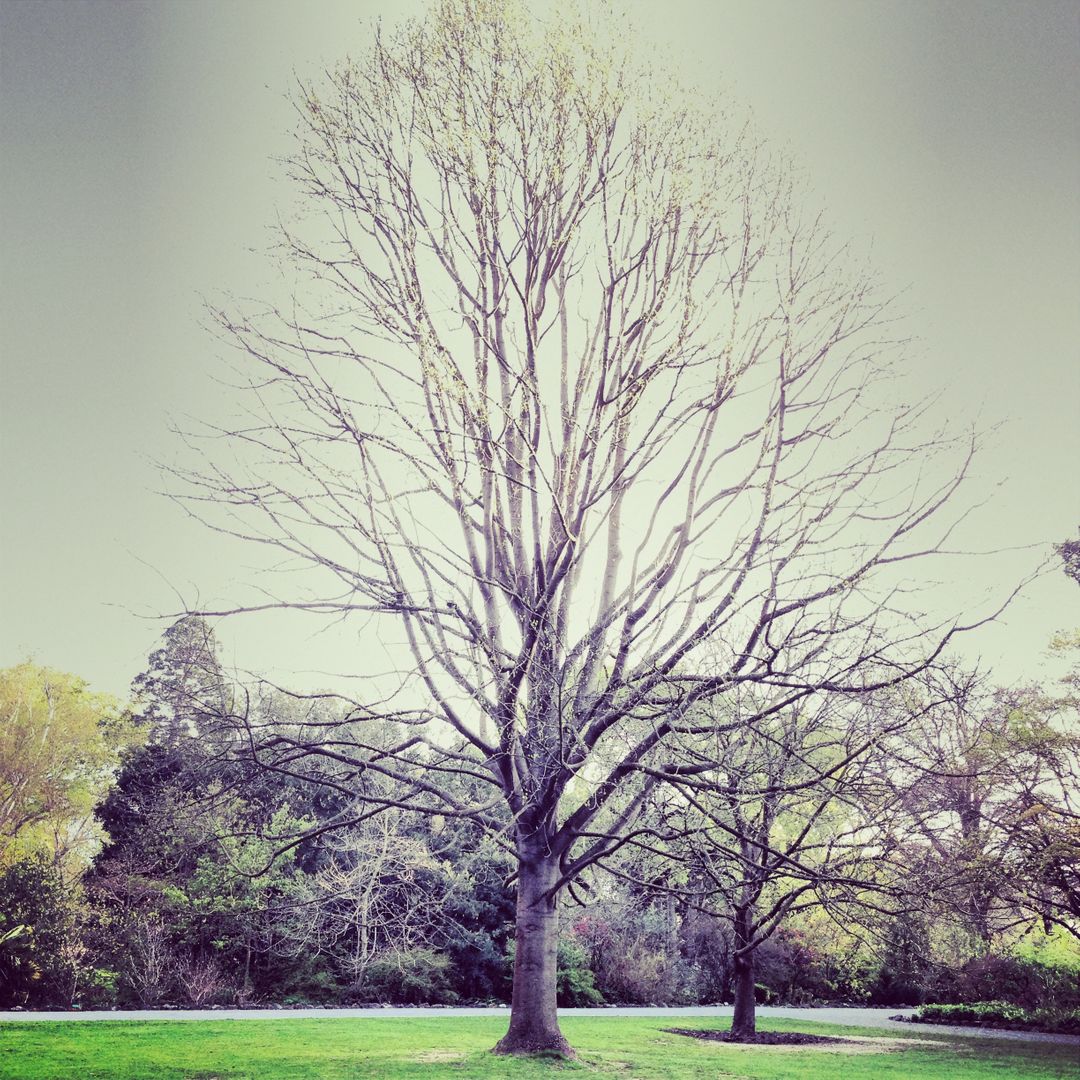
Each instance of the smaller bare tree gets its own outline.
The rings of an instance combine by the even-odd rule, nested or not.
[[[384,961],[418,948],[432,947],[431,927],[450,885],[446,873],[423,842],[404,834],[401,813],[390,811],[326,837],[326,862],[312,875],[299,875],[291,880],[279,918],[274,920],[277,949],[294,955],[310,951],[327,956],[352,977],[356,990],[362,990],[366,973],[375,960]]]
[[[135,916],[132,921],[131,931],[122,974],[143,1008],[155,1006],[164,998],[174,984],[176,973],[176,963],[168,933],[158,915],[151,913],[141,917]]]
[[[176,966],[176,979],[188,1003],[195,1008],[201,1008],[212,1003],[233,990],[230,982],[223,972],[219,963],[212,956],[187,957]]]
[[[745,690],[731,697],[724,718],[714,716],[710,737],[685,744],[679,760],[651,771],[666,784],[667,795],[660,798],[660,822],[653,837],[631,841],[673,855],[686,866],[686,884],[675,889],[694,907],[731,923],[735,1012],[730,1036],[739,1041],[756,1035],[755,953],[792,914],[819,906],[840,920],[853,908],[893,911],[902,903],[902,890],[892,856],[895,846],[889,826],[896,814],[895,798],[880,778],[888,738],[912,723],[913,715],[902,695],[891,693],[872,696],[814,695],[794,703]]]

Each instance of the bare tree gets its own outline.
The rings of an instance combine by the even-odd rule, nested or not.
[[[791,176],[748,132],[611,43],[613,26],[581,14],[545,24],[512,0],[441,0],[424,21],[376,38],[368,55],[298,92],[299,137],[289,170],[305,196],[304,213],[280,227],[291,301],[216,314],[223,333],[247,358],[249,414],[230,428],[208,431],[206,463],[189,473],[186,506],[217,529],[271,548],[311,571],[252,605],[207,614],[280,607],[361,619],[397,659],[393,673],[364,670],[369,691],[341,729],[322,721],[275,730],[248,719],[248,744],[262,767],[311,776],[355,797],[374,774],[385,783],[367,804],[470,817],[490,828],[516,857],[518,899],[511,1027],[497,1050],[570,1052],[555,1019],[557,899],[569,882],[624,843],[652,783],[647,772],[684,738],[747,719],[704,719],[698,705],[752,684],[767,688],[771,712],[813,695],[858,694],[902,680],[936,654],[961,627],[925,614],[910,577],[950,533],[944,511],[965,470],[972,444],[926,428],[927,411],[896,388],[905,353],[872,278],[809,210]],[[404,728],[397,742],[365,738],[363,721],[392,718]],[[723,661],[695,673],[703,648]]]
[[[206,1007],[233,989],[217,960],[212,955],[201,957],[188,957],[176,964],[175,970],[176,980],[179,988],[191,1006],[198,1009]]]
[[[702,708],[714,721],[707,737],[684,741],[676,760],[649,772],[666,783],[651,812],[652,833],[631,839],[626,847],[676,859],[686,871],[662,885],[665,892],[731,924],[734,995],[733,1040],[752,1039],[756,1032],[755,955],[789,916],[811,908],[822,908],[843,923],[854,915],[894,910],[906,902],[904,886],[894,858],[898,798],[881,776],[889,769],[887,742],[916,722],[919,711],[895,691],[873,695],[813,694],[773,711],[757,686],[743,687]]]
[[[167,932],[159,917],[154,913],[136,912],[131,921],[131,947],[127,953],[123,975],[142,1006],[149,1007],[157,1004],[173,984],[176,974],[176,961],[171,950]]]
[[[315,952],[330,955],[352,978],[355,991],[363,991],[365,974],[375,960],[387,960],[431,944],[431,926],[449,888],[446,872],[422,842],[405,834],[399,813],[386,813],[357,827],[340,830],[329,842],[323,864],[313,874],[296,877],[290,884],[275,922],[275,946],[278,951],[295,954]]]

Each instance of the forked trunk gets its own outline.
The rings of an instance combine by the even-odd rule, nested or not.
[[[545,896],[558,879],[558,860],[549,853],[525,851],[519,864],[515,938],[515,951],[510,1028],[494,1049],[495,1053],[520,1054],[547,1052],[573,1057],[573,1051],[559,1029],[556,1004],[558,929],[556,898]]]
[[[745,947],[751,942],[751,914],[748,909],[736,911],[735,924],[734,988],[734,1011],[730,1035],[736,1039],[751,1039],[756,1033],[756,1006],[753,950]]]

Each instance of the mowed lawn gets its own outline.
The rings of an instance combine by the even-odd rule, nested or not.
[[[506,1018],[340,1019],[311,1018],[226,1021],[46,1022],[0,1024],[0,1077],[21,1080],[295,1080],[482,1078],[488,1080],[561,1076],[616,1077],[626,1080],[848,1080],[1027,1080],[1080,1077],[1080,1050],[1073,1046],[942,1036],[913,1036],[790,1021],[766,1021],[762,1027],[860,1036],[874,1040],[856,1047],[736,1047],[665,1033],[667,1026],[723,1029],[728,1021],[702,1018],[568,1017],[562,1028],[581,1056],[574,1062],[496,1057],[487,1052],[505,1030]]]

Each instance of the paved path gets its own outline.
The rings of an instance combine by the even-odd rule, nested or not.
[[[319,1017],[341,1018],[491,1016],[508,1015],[508,1008],[473,1007],[447,1008],[398,1007],[370,1008],[168,1010],[0,1012],[0,1021],[88,1021],[292,1019]],[[1008,1031],[995,1029],[900,1022],[891,1017],[912,1014],[912,1009],[851,1008],[837,1007],[814,1008],[762,1007],[756,1011],[761,1018],[782,1018],[886,1029],[906,1033],[931,1033],[988,1038],[998,1038],[1080,1045],[1080,1037],[1024,1031]],[[667,1007],[570,1008],[558,1010],[561,1016],[719,1017],[731,1016],[732,1006]]]

